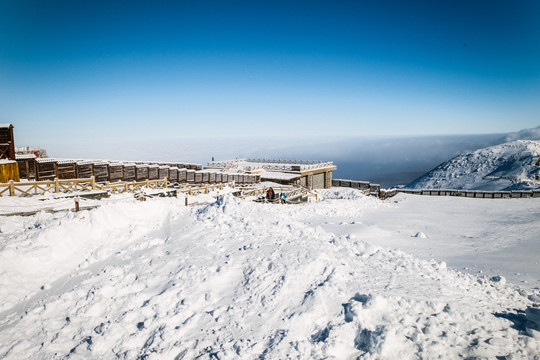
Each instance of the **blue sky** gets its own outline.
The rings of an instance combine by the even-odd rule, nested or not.
[[[102,142],[170,139],[236,137],[240,139],[278,135],[294,138],[299,134],[307,134],[311,138],[502,133],[540,125],[540,1],[535,1],[188,1],[46,1],[0,0],[0,123],[14,123],[17,145],[98,144]]]

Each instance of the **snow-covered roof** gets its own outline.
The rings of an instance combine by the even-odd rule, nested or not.
[[[266,171],[261,174],[260,175],[262,180],[283,180],[288,181],[300,178],[301,176],[302,175],[287,173],[270,171]]]
[[[33,154],[16,154],[16,159],[19,160],[36,159],[36,156]]]
[[[84,165],[91,165],[93,162],[90,160],[79,160],[78,162],[77,160],[77,165],[81,166]]]
[[[37,157],[36,162],[41,163],[53,163],[58,161],[57,159],[53,158],[38,158]]]
[[[8,128],[14,125],[7,123],[3,123],[5,124],[0,124],[0,128]]]
[[[65,159],[59,159],[57,162],[57,164],[74,164],[76,161],[75,160]]]
[[[222,171],[220,169],[210,168],[206,168],[208,169],[197,170],[197,172],[202,173],[217,173]]]
[[[259,169],[263,169],[267,171],[290,172],[302,172],[312,170],[334,167],[333,161],[292,160],[260,159],[235,159],[233,160],[215,161],[207,163],[209,168],[230,169],[239,169],[247,171],[251,171]]]

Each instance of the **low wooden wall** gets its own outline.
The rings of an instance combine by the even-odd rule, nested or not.
[[[201,170],[202,166],[195,164],[173,163],[150,163],[146,162],[128,163],[86,160],[82,161],[68,160],[59,160],[52,158],[46,158],[32,159],[22,158],[16,163],[23,165],[24,171],[18,171],[19,175],[24,175],[23,179],[34,180],[33,175],[37,181],[51,181],[55,179],[76,179],[94,177],[96,183],[102,183],[124,181],[143,181],[167,178],[170,184],[215,184],[233,182],[240,184],[251,184],[260,182],[260,175],[250,174],[229,174],[210,170]]]
[[[44,159],[36,159],[36,180],[39,181],[53,180],[53,179],[57,178],[56,167],[56,161],[47,159],[43,160]]]
[[[369,182],[365,181],[350,180],[344,179],[332,179],[332,187],[348,187],[361,190],[367,192],[374,193],[372,194],[378,195],[381,189],[380,184],[373,184]]]
[[[493,191],[467,190],[443,189],[426,189],[422,190],[404,189],[393,189],[397,193],[404,193],[417,195],[438,196],[452,196],[474,198],[500,199],[505,198],[540,198],[540,189],[534,190]]]
[[[421,190],[413,189],[381,189],[379,184],[370,184],[369,182],[341,179],[333,179],[332,184],[335,187],[348,187],[363,190],[377,196],[382,199],[386,199],[394,196],[398,193],[404,193],[417,195],[434,196],[452,196],[474,198],[498,199],[509,198],[540,198],[540,189],[524,191],[491,191],[469,190],[443,189],[425,189]]]

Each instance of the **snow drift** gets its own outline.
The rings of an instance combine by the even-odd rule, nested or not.
[[[475,199],[422,198],[403,195],[386,202],[346,189],[321,191],[319,202],[291,206],[243,201],[228,195],[211,204],[185,207],[182,199],[162,198],[140,203],[128,201],[70,215],[44,214],[27,217],[0,218],[0,277],[4,302],[0,318],[0,358],[7,359],[298,359],[493,358],[499,357],[532,358],[539,354],[537,291],[522,291],[507,283],[456,271],[443,262],[419,258],[391,247],[381,246],[379,240],[392,238],[405,241],[444,242],[446,231],[426,219],[434,208],[442,208],[440,201],[466,201]],[[411,229],[402,223],[396,212],[407,206],[418,211],[414,215],[429,236],[411,239]],[[502,204],[501,216],[507,216],[509,209],[522,209],[524,200],[533,219],[540,208],[535,200],[510,199]],[[477,242],[492,245],[494,237],[505,234],[507,222],[501,224],[496,235],[484,234]],[[528,221],[531,234],[538,234],[538,222]],[[475,220],[476,225],[495,216],[491,213]],[[378,219],[378,225],[364,223],[371,215]],[[401,231],[383,228],[390,221]],[[483,200],[476,206],[493,207]],[[428,200],[435,203],[424,211]],[[463,214],[461,220],[472,216]]]

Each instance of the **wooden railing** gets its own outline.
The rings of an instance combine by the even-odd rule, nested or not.
[[[11,181],[7,183],[0,183],[0,197],[5,196],[10,196],[27,197],[39,195],[43,195],[57,193],[72,193],[82,191],[93,191],[97,190],[106,191],[113,194],[128,192],[141,192],[144,188],[155,189],[165,189],[168,185],[167,179],[147,180],[139,182],[121,182],[100,184],[95,182],[95,177],[84,179],[73,179],[63,180],[57,179],[50,181],[18,182]]]
[[[128,192],[132,193],[141,192],[144,188],[151,189],[166,189],[168,185],[167,177],[163,179],[151,180],[147,180],[139,182],[120,182],[100,184],[96,184],[96,189],[106,191],[112,194],[119,194]]]
[[[191,195],[208,194],[210,190],[214,190],[217,189],[222,190],[225,186],[229,185],[230,186],[234,186],[234,184],[232,183],[219,183],[221,184],[206,185],[197,187],[193,187],[189,185],[181,185],[179,189],[177,191],[181,193],[186,193],[184,194]]]

